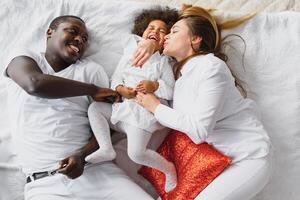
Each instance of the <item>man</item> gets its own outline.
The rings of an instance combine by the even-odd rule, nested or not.
[[[80,60],[87,46],[88,36],[84,21],[76,16],[61,16],[52,21],[47,32],[47,45],[45,53],[37,53],[27,50],[18,52],[8,65],[5,71],[5,76],[9,78],[7,82],[8,96],[8,104],[10,113],[12,132],[17,145],[18,156],[24,172],[27,176],[27,183],[25,187],[25,200],[33,200],[100,199],[116,200],[125,199],[149,200],[153,199],[135,184],[116,166],[110,162],[95,164],[85,165],[85,157],[98,148],[96,141],[90,132],[89,124],[87,116],[87,110],[90,103],[90,97],[97,101],[111,101],[111,97],[115,98],[119,95],[110,89],[106,89],[109,85],[107,75],[101,67],[89,60]]]

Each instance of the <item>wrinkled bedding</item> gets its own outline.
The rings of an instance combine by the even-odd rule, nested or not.
[[[266,187],[255,199],[260,200],[280,200],[284,199],[295,200],[299,199],[300,193],[299,187],[300,181],[300,86],[300,2],[296,0],[250,0],[192,0],[188,1],[176,0],[129,1],[89,0],[84,1],[78,0],[1,0],[0,5],[0,16],[1,20],[0,27],[0,73],[3,69],[14,50],[20,46],[25,46],[37,51],[45,50],[45,32],[51,19],[62,14],[72,14],[80,16],[86,21],[90,31],[91,39],[89,48],[85,56],[90,58],[104,67],[107,73],[111,75],[122,53],[122,46],[119,42],[123,34],[127,34],[131,31],[133,15],[142,8],[147,8],[154,4],[168,5],[172,7],[179,8],[182,2],[190,3],[207,7],[217,7],[216,15],[220,21],[225,17],[236,17],[253,12],[263,11],[247,23],[235,29],[223,32],[223,37],[230,34],[238,34],[245,40],[245,44],[237,37],[229,37],[225,40],[229,43],[224,48],[229,58],[228,64],[241,79],[250,97],[256,101],[261,111],[261,117],[273,143],[274,155],[272,176],[270,182]],[[2,179],[0,185],[0,200],[22,199],[22,188],[24,184],[24,175],[20,172],[17,163],[10,131],[7,119],[6,100],[6,92],[3,78],[0,77],[0,175]]]

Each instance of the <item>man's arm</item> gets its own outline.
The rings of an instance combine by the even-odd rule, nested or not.
[[[94,135],[92,137],[86,146],[80,151],[62,160],[59,164],[60,165],[57,171],[59,173],[65,174],[67,176],[72,179],[74,179],[82,175],[83,171],[84,171],[85,157],[95,151],[99,148],[99,146]]]
[[[66,97],[88,95],[93,97],[97,94],[102,92],[106,93],[110,91],[106,91],[107,89],[97,87],[95,85],[68,79],[50,75],[44,74],[43,73],[37,64],[32,58],[25,56],[20,56],[13,59],[8,66],[6,71],[8,76],[13,80],[28,93],[35,96],[46,98],[62,98]]]

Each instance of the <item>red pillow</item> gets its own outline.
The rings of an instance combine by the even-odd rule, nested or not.
[[[137,172],[147,179],[155,188],[162,200],[192,200],[220,174],[231,162],[231,158],[222,154],[212,146],[206,143],[194,144],[185,134],[175,130],[172,130],[158,149],[158,152],[164,157],[175,164],[177,172],[177,185],[175,189],[168,193],[164,192],[165,178],[163,173],[155,169],[144,166]]]

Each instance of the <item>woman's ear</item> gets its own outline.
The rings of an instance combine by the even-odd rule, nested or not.
[[[192,47],[194,52],[198,52],[200,49],[201,44],[202,40],[202,37],[198,36],[192,36],[191,41],[191,45]]]
[[[53,34],[53,29],[49,28],[46,33],[47,35],[47,39],[51,38],[52,32]]]
[[[202,37],[198,36],[193,36],[191,42],[193,46],[199,47],[201,43],[202,39]]]

